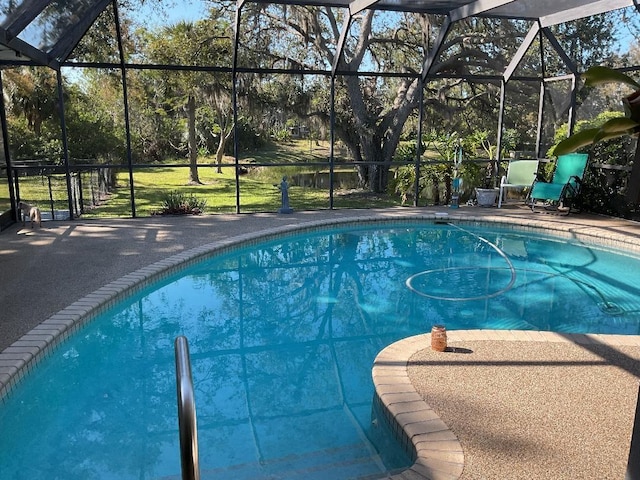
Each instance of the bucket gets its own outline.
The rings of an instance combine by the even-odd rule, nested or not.
[[[447,349],[447,339],[446,328],[442,325],[433,325],[431,332],[431,348],[436,351],[443,352]]]

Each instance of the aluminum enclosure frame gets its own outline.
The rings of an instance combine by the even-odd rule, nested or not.
[[[505,89],[506,84],[513,79],[515,70],[534,41],[543,37],[551,44],[568,68],[572,85],[572,106],[574,106],[578,72],[573,61],[562,49],[548,27],[628,7],[639,9],[638,0],[354,0],[237,0],[236,11],[233,62],[231,68],[209,67],[213,69],[231,73],[233,80],[234,115],[237,116],[236,91],[236,75],[240,72],[328,74],[331,81],[331,129],[330,170],[333,174],[334,115],[335,79],[337,75],[354,75],[365,76],[366,72],[341,72],[339,62],[350,26],[355,16],[364,10],[369,9],[439,15],[445,18],[435,43],[425,57],[419,79],[423,85],[432,79],[445,77],[432,75],[431,70],[453,24],[465,18],[480,17],[533,21],[532,27],[502,75],[482,78],[473,77],[473,81],[483,81],[499,83],[501,91],[500,113],[497,127],[498,137],[497,151],[501,152]],[[13,11],[5,0],[0,8],[0,90],[2,86],[1,68],[19,65],[48,66],[57,72],[58,92],[61,110],[61,131],[65,147],[64,158],[67,177],[67,190],[70,191],[69,164],[65,132],[61,72],[62,66],[91,67],[107,66],[121,70],[127,127],[127,151],[131,193],[132,215],[135,216],[135,204],[127,105],[126,68],[201,69],[197,68],[162,65],[147,67],[126,64],[122,50],[117,0],[69,0],[60,4],[68,8],[66,17],[62,11],[58,17],[61,24],[59,34],[54,42],[48,42],[45,34],[38,38],[31,38],[26,32],[55,2],[51,0],[23,0]],[[330,71],[315,72],[286,70],[242,69],[237,66],[237,50],[243,6],[250,2],[342,8],[347,12],[336,48],[336,55]],[[119,48],[120,62],[112,64],[82,64],[67,62],[70,54],[101,13],[110,6],[114,8]],[[636,411],[627,474],[628,479],[640,479],[640,402]],[[4,97],[0,97],[0,117],[12,208],[15,204],[4,105]],[[540,156],[540,136],[542,108],[544,98],[543,77],[541,87],[536,155]],[[240,211],[237,143],[235,149],[236,183],[236,212]],[[575,121],[572,107],[569,114],[570,132]],[[415,168],[419,169],[420,147],[418,149]],[[330,190],[330,208],[333,208],[333,186]],[[391,73],[378,72],[378,76],[395,76]],[[423,109],[421,101],[419,115],[422,120]],[[73,210],[69,197],[69,213]]]
[[[569,71],[572,86],[571,97],[575,100],[578,73],[574,64],[551,33],[550,26],[630,6],[638,6],[637,0],[511,0],[276,0],[237,0],[233,46],[233,60],[231,68],[214,66],[198,67],[171,65],[141,65],[127,64],[124,57],[118,10],[118,0],[67,0],[61,3],[48,0],[24,0],[12,10],[0,8],[0,69],[17,65],[34,65],[47,66],[57,71],[58,89],[62,88],[61,67],[106,67],[120,70],[123,84],[127,141],[127,162],[129,171],[132,216],[136,216],[133,182],[133,167],[130,141],[126,70],[134,68],[147,68],[209,70],[229,72],[233,80],[234,115],[237,116],[236,89],[237,74],[242,72],[328,75],[331,80],[331,98],[335,98],[335,78],[339,75],[408,77],[405,73],[377,72],[354,72],[341,69],[340,60],[349,30],[355,16],[366,9],[388,11],[410,12],[445,16],[435,42],[426,54],[419,77],[422,88],[431,80],[448,78],[444,75],[432,75],[432,68],[453,25],[461,20],[472,17],[497,18],[532,21],[532,27],[502,75],[470,75],[449,77],[499,85],[501,98],[497,129],[497,157],[493,160],[496,172],[501,152],[506,83],[516,78],[514,72],[535,40],[545,38],[563,61]],[[330,71],[247,68],[238,67],[238,50],[243,7],[249,3],[277,4],[344,8],[346,13]],[[119,63],[80,63],[68,61],[69,55],[101,13],[111,5],[113,7],[118,45]],[[69,192],[70,176],[62,91],[59,91],[63,156]],[[521,79],[541,82],[538,116],[536,155],[540,156],[540,145],[544,97],[544,82],[549,80],[542,77]],[[236,173],[236,212],[240,213],[240,206],[237,145],[234,145]],[[50,29],[39,37],[28,29],[39,22]],[[574,128],[573,102],[569,112],[569,133]],[[330,156],[330,177],[333,178],[334,158],[332,140]],[[330,181],[330,208],[333,208],[333,181]],[[11,158],[5,157],[7,168],[11,173]],[[421,101],[419,114],[422,119],[423,106]],[[41,14],[52,26],[41,20]],[[69,197],[69,213],[73,200]],[[418,153],[416,169],[420,162]]]

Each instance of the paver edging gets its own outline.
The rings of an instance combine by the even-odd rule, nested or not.
[[[431,334],[427,333],[405,338],[392,344],[380,351],[373,363],[372,374],[374,385],[374,402],[391,431],[400,444],[411,457],[414,463],[406,470],[388,478],[395,480],[419,479],[430,480],[435,478],[455,480],[461,476],[464,466],[464,454],[460,443],[456,436],[413,387],[408,375],[408,362],[413,355],[430,345]],[[403,389],[396,389],[400,384]]]
[[[395,480],[422,480],[445,479],[456,480],[461,476],[464,466],[464,452],[457,437],[422,398],[415,389],[408,376],[409,361],[413,356],[431,345],[431,333],[425,333],[402,339],[388,346],[380,352],[374,361],[372,372],[374,387],[374,401],[397,439],[414,461],[413,465],[405,471],[387,478]],[[640,347],[640,335],[590,334],[572,334],[543,331],[513,330],[480,330],[450,330],[447,335],[449,341],[486,341],[533,342],[621,345],[628,345]],[[537,338],[526,338],[532,334]]]

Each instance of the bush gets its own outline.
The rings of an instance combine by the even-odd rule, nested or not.
[[[613,171],[597,170],[587,170],[579,198],[580,207],[589,212],[625,218],[633,218],[635,214],[634,205],[628,202],[623,193],[627,175],[618,173]]]
[[[389,181],[388,190],[392,194],[396,194],[400,195],[403,206],[408,200],[408,199],[413,197],[415,192],[415,167],[410,165],[400,167],[396,170],[393,178]],[[425,179],[421,177],[419,185],[419,195],[425,187]]]
[[[417,147],[415,141],[413,142],[404,142],[399,144],[395,152],[393,160],[400,162],[410,162],[415,161],[417,154]]]
[[[194,195],[189,195],[176,191],[172,191],[165,194],[162,203],[162,209],[157,213],[161,215],[192,214],[199,214],[203,212],[206,206],[206,200],[200,200]]]

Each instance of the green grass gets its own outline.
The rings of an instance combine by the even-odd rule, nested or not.
[[[155,168],[136,168],[133,173],[136,215],[142,217],[159,213],[167,194],[176,191],[206,201],[205,213],[236,213],[235,167],[223,167],[219,174],[215,166],[199,166],[198,171],[201,184],[189,184],[189,170],[186,162],[184,167],[159,165]],[[277,211],[281,206],[281,196],[278,186],[283,175],[290,176],[300,173],[312,173],[318,171],[317,166],[293,166],[256,167],[240,177],[240,212],[260,212]],[[257,164],[307,162],[328,162],[328,151],[326,142],[319,145],[303,139],[275,147],[265,148],[244,156],[240,162]],[[52,201],[54,209],[68,209],[65,175],[43,176],[35,175],[19,177],[20,198],[50,211]],[[128,171],[123,170],[117,173],[116,187],[95,207],[85,207],[82,218],[131,217],[131,191]],[[354,190],[346,191],[334,191],[334,208],[361,208],[390,206],[401,204],[398,198]],[[291,185],[289,192],[290,206],[295,210],[313,210],[329,208],[329,190]],[[82,178],[84,204],[88,205],[95,193],[91,191],[89,175],[85,173]],[[8,190],[0,192],[0,204],[6,204],[8,209]],[[206,158],[198,160],[203,164],[210,164],[214,159]],[[225,163],[233,163],[233,159],[226,158]],[[346,171],[353,171],[352,167],[342,169]],[[51,181],[51,201],[49,186]]]
[[[216,173],[215,168],[203,167],[198,168],[201,185],[188,185],[188,169],[173,167],[135,172],[134,179],[136,202],[136,215],[141,216],[149,216],[159,211],[165,194],[170,191],[179,191],[187,195],[194,195],[200,200],[206,201],[205,213],[232,213],[236,211],[236,196],[235,175],[233,167],[223,168],[221,174]],[[273,168],[268,174],[263,171],[241,176],[239,180],[240,190],[240,211],[245,212],[277,211],[281,206],[281,194],[278,186],[283,173],[282,168]],[[289,201],[292,208],[300,210],[309,210],[329,208],[329,190],[291,186],[289,190]],[[354,193],[336,192],[334,198],[334,206],[342,208],[361,208],[369,206],[388,206],[399,204],[397,199],[378,197],[359,192]],[[87,213],[85,217],[100,216],[122,216],[123,211],[130,213],[130,196],[128,183],[115,189],[106,204]]]
[[[6,177],[0,175],[0,212],[4,212],[10,210],[11,206],[10,202],[9,189],[8,182]]]
[[[167,193],[173,191],[178,191],[186,195],[192,195],[206,202],[205,213],[232,213],[236,211],[236,193],[234,168],[228,167],[224,168],[221,174],[216,173],[215,169],[210,167],[199,167],[200,185],[188,184],[188,168],[171,167],[151,170],[147,169],[134,172],[134,185],[137,216],[149,216],[159,212]],[[242,176],[240,180],[241,198],[240,208],[242,212],[275,211],[280,205],[280,190],[271,183]],[[126,216],[131,214],[131,199],[127,173],[118,175],[118,186],[103,205],[85,212],[85,218],[111,216]],[[299,200],[308,208],[322,208],[322,204],[327,202],[325,193],[316,191],[306,191],[293,187],[290,190],[290,204],[295,205]]]
[[[64,175],[53,175],[49,177],[41,175],[18,176],[17,186],[19,190],[19,196],[22,201],[38,206],[45,211],[64,209],[68,209],[66,180]],[[2,211],[10,209],[9,193],[8,188],[0,191],[0,205],[7,207]],[[7,179],[3,177],[0,181],[7,186]]]

